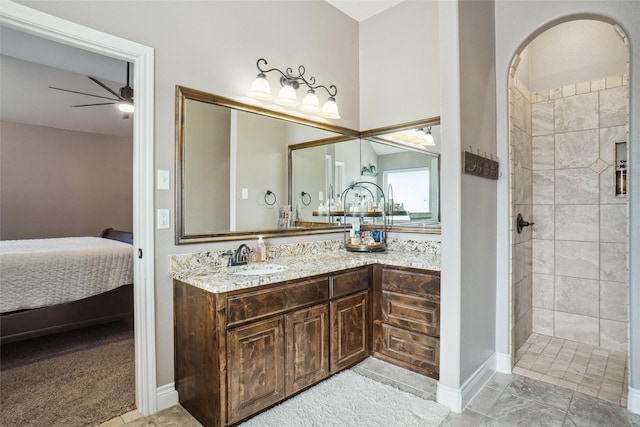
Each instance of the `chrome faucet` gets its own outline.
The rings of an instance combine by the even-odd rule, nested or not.
[[[248,256],[252,251],[246,244],[242,244],[234,251],[230,251],[223,253],[223,256],[228,256],[229,258],[227,266],[231,266],[246,265],[248,262]]]

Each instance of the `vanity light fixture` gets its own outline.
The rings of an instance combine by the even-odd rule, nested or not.
[[[292,68],[287,68],[284,72],[277,68],[266,69],[262,68],[267,65],[267,61],[263,57],[257,60],[257,66],[259,73],[247,93],[248,96],[260,100],[268,100],[272,99],[270,84],[266,77],[266,74],[276,70],[281,75],[280,80],[281,88],[278,95],[274,102],[279,105],[290,107],[298,106],[299,103],[297,97],[296,90],[302,85],[306,86],[308,90],[301,103],[299,109],[304,112],[314,114],[318,113],[322,117],[330,119],[340,119],[338,108],[335,98],[337,91],[335,84],[328,87],[324,85],[316,85],[315,77],[305,78],[305,67],[301,65],[298,68],[298,75],[293,74]],[[327,100],[320,109],[320,103],[315,90],[323,88],[329,96]]]
[[[428,146],[435,146],[435,141],[431,131],[431,127],[428,127],[425,136],[425,145]],[[423,128],[422,131],[424,132]]]
[[[395,132],[388,136],[392,138],[399,142],[407,142],[424,146],[430,147],[434,147],[436,146],[434,138],[431,131],[431,127],[428,127],[426,131],[422,128],[412,129],[403,130]]]

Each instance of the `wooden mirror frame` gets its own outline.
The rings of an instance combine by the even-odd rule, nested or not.
[[[370,138],[376,141],[411,149],[416,147],[374,139],[379,136],[393,131],[423,126],[432,126],[440,124],[440,116],[392,126],[383,127],[361,132],[327,123],[318,122],[305,118],[267,109],[254,105],[246,104],[214,94],[182,86],[176,85],[175,109],[176,113],[175,128],[176,147],[175,166],[175,245],[253,239],[260,235],[267,237],[279,237],[334,233],[343,231],[343,226],[317,225],[305,227],[224,232],[204,234],[185,234],[184,217],[183,189],[184,181],[184,141],[185,99],[194,100],[249,113],[255,114],[332,132],[339,134],[338,136],[289,146],[288,171],[288,196],[291,201],[291,151],[292,147],[324,145],[353,139]],[[417,233],[439,233],[439,228],[407,227],[394,227],[393,231]],[[425,150],[420,150],[435,155]]]
[[[175,109],[176,113],[175,130],[176,143],[175,170],[175,244],[179,245],[221,241],[243,240],[256,238],[259,234],[265,237],[278,237],[315,234],[332,233],[341,231],[343,227],[299,227],[295,228],[224,232],[205,234],[185,234],[184,217],[183,189],[184,179],[184,140],[185,100],[193,100],[217,105],[223,107],[303,125],[340,134],[339,138],[351,139],[359,137],[360,133],[354,130],[330,124],[313,121],[305,118],[266,109],[259,106],[246,104],[227,98],[198,90],[176,85]]]

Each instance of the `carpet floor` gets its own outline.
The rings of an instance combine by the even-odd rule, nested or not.
[[[134,344],[132,322],[115,322],[110,324],[9,344],[1,345],[0,372],[0,426],[94,426],[135,408]]]
[[[378,427],[401,426],[405,427],[420,426],[439,426],[449,414],[450,410],[444,406],[363,376],[351,370],[346,370],[253,418],[240,425],[240,427],[302,427],[357,426]]]

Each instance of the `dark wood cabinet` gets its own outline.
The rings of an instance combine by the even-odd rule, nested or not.
[[[285,396],[284,366],[285,354],[284,317],[278,316],[268,320],[251,323],[247,326],[240,327],[229,330],[227,334],[227,347],[229,418],[230,423],[239,421],[282,400]]]
[[[322,380],[329,375],[329,312],[328,305],[324,304],[307,309],[297,311],[286,315],[285,327],[286,331],[286,394],[291,395]]]
[[[331,302],[330,308],[331,314],[331,374],[355,364],[370,355],[368,334],[370,329],[369,324],[368,305],[368,291],[362,291],[352,296],[344,297]]]
[[[213,294],[176,280],[174,286],[175,376],[180,403],[205,426],[219,426],[237,423],[320,381],[330,375],[363,360],[371,353],[370,266],[347,270],[331,275],[324,275],[237,291]]]
[[[375,318],[374,323],[374,356],[439,380],[440,295],[440,274],[436,272],[399,267],[384,266],[376,265],[374,269]]]
[[[370,355],[438,379],[439,372],[440,300],[440,273],[410,268],[374,265],[236,291],[211,293],[174,279],[175,379],[181,405],[205,426],[221,426],[238,423],[341,370],[356,364]]]

